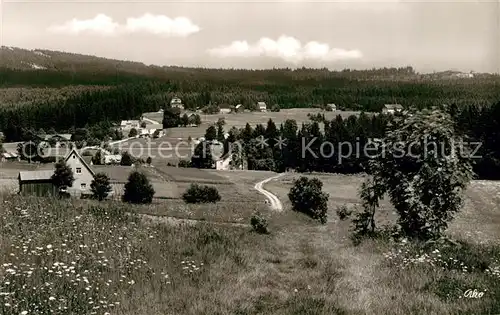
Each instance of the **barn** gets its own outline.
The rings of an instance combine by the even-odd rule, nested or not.
[[[54,173],[54,170],[39,170],[37,171],[24,171],[20,172],[18,176],[19,186],[19,193],[22,195],[49,196],[56,196],[58,191],[56,186],[53,185],[51,177]]]

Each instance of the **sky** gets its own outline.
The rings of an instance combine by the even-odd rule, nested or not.
[[[319,0],[261,1],[256,0],[240,1],[177,0],[137,1],[89,1],[3,0],[1,7],[1,45],[32,49],[46,49],[88,54],[111,58],[144,62],[144,64],[237,68],[308,67],[326,67],[333,70],[348,68],[364,69],[373,67],[412,66],[419,72],[451,70],[500,73],[500,0],[481,1],[463,0],[433,2],[397,0],[376,1],[365,0],[323,1]]]

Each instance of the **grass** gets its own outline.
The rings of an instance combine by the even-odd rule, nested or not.
[[[380,238],[366,240],[355,246],[349,238],[349,221],[339,221],[331,208],[328,225],[320,225],[301,214],[288,210],[275,214],[260,208],[269,218],[270,235],[260,235],[251,231],[250,227],[223,226],[204,223],[176,226],[148,223],[137,216],[124,216],[125,212],[161,211],[167,207],[170,214],[182,211],[173,201],[143,206],[131,206],[113,202],[101,203],[77,200],[60,201],[3,195],[0,199],[0,306],[0,313],[10,315],[26,311],[32,314],[176,314],[395,314],[497,314],[500,310],[500,257],[499,230],[491,228],[500,224],[496,209],[490,206],[496,201],[496,183],[474,182],[467,193],[468,206],[475,204],[478,208],[466,208],[450,226],[450,235],[465,236],[454,243],[417,244]],[[249,223],[252,205],[221,204],[217,205],[184,206],[185,211],[208,221],[231,221],[239,215],[242,223]],[[330,179],[325,178],[325,189],[331,193],[330,204],[335,205],[354,199],[359,178],[331,175]],[[277,184],[271,182],[265,187],[274,192],[291,178],[284,178]],[[483,292],[483,297],[478,299],[464,297],[465,290]],[[383,207],[380,211],[381,218],[391,218],[391,208]],[[481,235],[474,232],[483,223],[488,223]],[[249,174],[242,182],[249,186],[252,181]],[[227,172],[227,178],[237,178],[238,174]]]

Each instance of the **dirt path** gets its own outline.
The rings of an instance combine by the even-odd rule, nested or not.
[[[283,207],[281,202],[278,198],[278,197],[263,188],[263,185],[284,175],[286,173],[282,173],[275,176],[266,179],[255,184],[254,188],[266,197],[270,204],[271,209],[275,210],[279,212],[283,210]]]

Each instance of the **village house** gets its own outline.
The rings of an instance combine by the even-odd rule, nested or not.
[[[131,129],[136,129],[137,131],[140,127],[140,121],[138,120],[122,120],[120,124],[120,130],[127,136]]]
[[[257,102],[257,106],[260,111],[262,112],[266,112],[267,110],[267,106],[265,102]]]
[[[109,154],[104,156],[104,164],[108,165],[113,164],[120,164],[122,156],[123,155],[118,154],[114,155]]]
[[[173,108],[177,108],[183,110],[184,108],[184,106],[181,99],[177,97],[173,97],[170,103],[170,106]]]
[[[221,114],[227,114],[231,113],[231,109],[229,108],[221,108],[220,111]]]
[[[72,135],[70,134],[45,134],[43,135],[38,135],[38,138],[43,141],[52,142],[56,143],[57,142],[67,142],[71,141]]]
[[[382,110],[382,113],[387,114],[393,114],[396,112],[400,112],[404,109],[402,105],[398,104],[385,104]]]
[[[335,104],[331,103],[326,105],[328,106],[327,107],[332,111],[336,111],[337,108]]]
[[[95,174],[90,166],[78,152],[74,147],[64,159],[67,165],[72,169],[74,178],[75,179],[71,187],[67,187],[67,192],[71,195],[76,196],[80,196],[84,194],[90,194],[90,186]],[[51,178],[54,173],[54,169],[49,170],[23,171],[18,174],[19,186],[19,194],[32,194],[40,196],[47,195],[55,195],[58,193],[56,187],[53,186]]]

